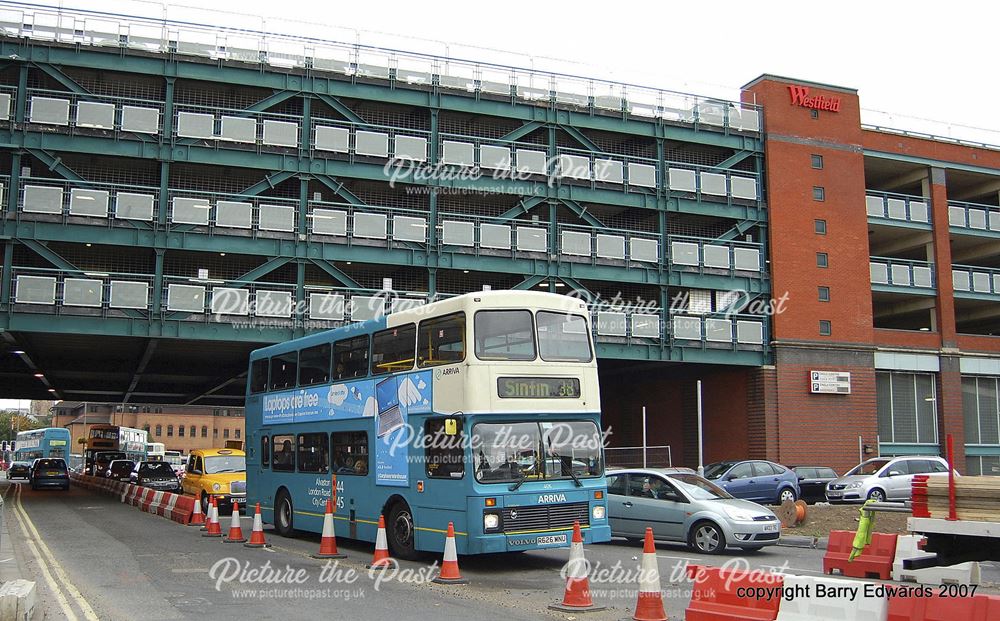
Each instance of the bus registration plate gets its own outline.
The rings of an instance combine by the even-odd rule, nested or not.
[[[541,546],[546,545],[565,545],[567,541],[567,536],[564,534],[560,535],[546,536],[539,536],[537,539],[537,545]]]

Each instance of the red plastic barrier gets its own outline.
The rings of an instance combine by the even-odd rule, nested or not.
[[[848,531],[831,531],[823,564],[823,573],[830,574],[837,569],[843,576],[859,578],[878,578],[884,580],[891,580],[892,566],[895,554],[897,534],[873,533],[871,543],[852,561],[848,561],[852,548],[855,533]]]
[[[940,597],[937,592],[939,587],[931,586],[932,596],[928,597],[906,596],[894,595],[889,598],[888,609],[888,621],[994,621],[1000,618],[1000,596],[980,594],[970,597]]]
[[[174,521],[184,524],[188,524],[194,511],[194,505],[197,499],[192,496],[172,494],[173,500],[169,513],[167,511],[164,515]]]
[[[687,569],[688,576],[694,580],[690,602],[685,614],[685,621],[706,621],[743,620],[772,621],[776,619],[781,601],[782,575],[762,570],[727,569],[689,565]]]

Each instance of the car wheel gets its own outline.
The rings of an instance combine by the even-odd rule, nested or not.
[[[873,500],[877,502],[885,502],[885,492],[879,488],[875,488],[868,492],[867,499],[869,500]]]
[[[393,556],[405,560],[416,560],[417,556],[415,548],[415,527],[411,509],[405,502],[401,501],[394,504],[390,510],[386,526],[387,542]]]
[[[689,546],[696,551],[708,554],[719,554],[723,553],[726,547],[726,542],[724,534],[718,526],[711,522],[705,521],[695,524],[689,534]]]
[[[778,501],[779,504],[786,501],[791,501],[793,502],[797,499],[794,490],[790,488],[784,488],[779,492]]]
[[[292,501],[287,491],[283,490],[278,493],[275,509],[275,529],[280,536],[287,537],[292,536],[294,529],[293,525],[294,515]]]

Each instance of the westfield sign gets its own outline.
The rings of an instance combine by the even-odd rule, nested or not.
[[[810,96],[810,87],[790,85],[788,87],[791,98],[791,105],[820,110],[825,110],[833,112],[839,112],[841,103],[841,99],[838,97]]]

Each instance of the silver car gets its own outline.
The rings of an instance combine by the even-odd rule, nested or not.
[[[827,483],[825,497],[830,503],[847,502],[862,502],[869,499],[877,501],[904,501],[910,499],[913,477],[918,474],[926,474],[930,476],[948,476],[948,464],[943,458],[934,456],[903,456],[901,457],[882,457],[870,459],[858,465],[843,476]]]
[[[623,469],[607,471],[609,520],[613,535],[632,540],[641,540],[647,526],[652,528],[656,539],[685,542],[692,549],[703,553],[720,554],[729,546],[755,551],[767,545],[777,544],[782,526],[772,511],[753,502],[734,498],[722,488],[690,471],[682,469]]]

